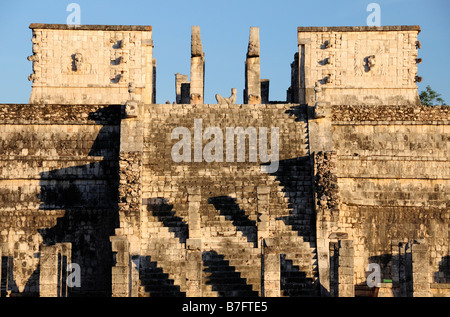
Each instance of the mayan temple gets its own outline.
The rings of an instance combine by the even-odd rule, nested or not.
[[[298,51],[292,53],[290,88],[286,86],[286,100],[270,101],[270,80],[261,78],[261,51],[259,27],[250,27],[248,46],[241,48],[245,87],[224,87],[231,95],[222,96],[206,89],[205,74],[207,67],[207,43],[202,43],[200,26],[191,27],[190,74],[174,74],[174,103],[156,104],[157,65],[153,50],[165,50],[152,41],[152,26],[32,24],[31,80],[32,88],[29,104],[0,104],[0,297],[36,296],[47,297],[87,296],[130,297],[450,297],[450,106],[422,106],[418,93],[420,52],[419,26],[297,27]],[[205,94],[216,97],[217,104],[204,104]]]

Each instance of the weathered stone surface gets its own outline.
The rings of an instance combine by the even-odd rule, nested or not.
[[[91,104],[123,104],[128,98],[127,87],[130,81],[136,84],[136,100],[148,103],[154,103],[155,74],[153,55],[152,26],[114,26],[82,25],[75,27],[67,25],[43,24],[30,24],[33,34],[33,55],[30,59],[33,63],[33,73],[29,79],[33,81],[30,103]]]
[[[450,114],[449,106],[429,107],[417,105],[416,65],[418,27],[366,27],[298,28],[299,51],[293,59],[288,100],[296,103],[268,102],[268,81],[260,79],[259,29],[251,27],[246,65],[245,105],[235,104],[236,90],[230,98],[218,98],[218,105],[204,104],[204,55],[198,27],[192,28],[191,81],[184,75],[176,74],[176,104],[155,104],[155,62],[152,57],[151,27],[119,26],[83,26],[79,28],[57,25],[32,24],[33,34],[33,98],[41,103],[0,105],[0,276],[7,276],[1,296],[63,296],[70,295],[135,296],[374,296],[450,296],[449,246]],[[267,161],[261,157],[261,132],[278,127],[277,170],[267,174]],[[174,129],[182,127],[187,135],[189,160],[174,161]],[[81,287],[66,287],[64,267],[70,262],[81,266]],[[232,133],[233,154],[227,156],[227,128],[243,128],[246,154],[237,153],[238,137]],[[367,284],[368,264],[379,264],[381,282],[372,290]],[[218,144],[210,154],[212,137],[203,138],[206,128],[213,128],[224,153]],[[60,46],[74,41],[75,36],[80,37],[81,46]],[[194,129],[201,119],[201,132]],[[265,148],[275,151],[273,142]],[[107,52],[102,57],[93,51]]]
[[[292,80],[291,90],[298,90],[298,102],[312,104],[316,101],[330,102],[339,105],[420,105],[416,82],[417,70],[417,38],[421,28],[417,26],[389,26],[385,27],[298,27],[299,61],[297,75],[298,79]],[[316,99],[317,88],[316,83],[321,87],[320,99]],[[372,56],[376,56],[376,66],[368,61],[373,60]]]

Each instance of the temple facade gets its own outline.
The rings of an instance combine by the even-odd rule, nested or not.
[[[230,87],[230,96],[215,95],[218,104],[205,104],[205,56],[199,26],[192,26],[190,75],[175,73],[174,103],[156,104],[156,64],[151,26],[61,25],[32,23],[33,54],[27,58],[33,63],[32,88],[29,104],[0,104],[0,214],[1,296],[232,297],[353,297],[357,296],[426,297],[450,296],[450,106],[422,106],[417,91],[420,40],[418,26],[348,27],[298,27],[298,51],[293,53],[290,87],[286,88],[286,101],[270,101],[269,79],[261,79],[259,27],[251,27],[245,59],[245,87]]]

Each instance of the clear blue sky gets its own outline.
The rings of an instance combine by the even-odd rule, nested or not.
[[[376,2],[381,6],[381,25],[420,25],[422,31],[418,36],[423,46],[418,55],[424,60],[419,66],[419,76],[423,76],[423,81],[419,86],[419,92],[428,85],[441,94],[446,103],[450,104],[450,64],[449,60],[450,0],[319,0],[315,1],[287,0],[163,0],[127,0],[96,1],[92,0],[54,0],[32,1],[18,0],[12,1],[0,0],[0,31],[2,44],[0,51],[0,103],[28,103],[32,83],[26,79],[31,72],[31,63],[26,59],[32,52],[30,23],[53,23],[64,24],[69,14],[66,10],[68,4],[74,2],[81,6],[81,24],[153,25],[154,56],[157,60],[157,103],[175,100],[174,73],[189,74],[191,25],[200,25],[203,46],[206,57],[205,103],[216,103],[214,96],[218,93],[228,97],[233,87],[238,89],[238,102],[242,102],[242,91],[244,87],[244,64],[250,26],[260,27],[261,53],[261,77],[270,79],[270,100],[285,100],[286,90],[290,84],[290,64],[297,49],[296,27],[301,26],[364,26],[369,12],[365,11],[369,3]]]

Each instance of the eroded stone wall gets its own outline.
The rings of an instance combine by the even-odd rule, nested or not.
[[[406,258],[412,247],[413,258],[416,244],[425,244],[425,254],[429,266],[425,275],[427,285],[432,288],[432,294],[442,294],[444,288],[448,288],[449,274],[448,258],[449,254],[450,180],[449,167],[450,113],[448,107],[406,106],[334,106],[332,113],[332,131],[334,149],[337,155],[337,172],[340,197],[342,201],[340,213],[340,227],[354,240],[355,258],[355,284],[366,285],[367,269],[369,263],[377,263],[381,265],[382,279],[393,280],[394,296],[413,296],[413,291],[402,290],[399,279],[404,279],[413,285],[414,277],[399,276],[399,263],[415,264]]]
[[[292,81],[293,89],[299,91],[297,102],[312,104],[318,101],[327,102],[338,105],[358,105],[363,104],[378,105],[382,104],[391,105],[420,104],[416,82],[421,80],[417,70],[419,42],[417,37],[421,29],[417,26],[388,26],[384,27],[298,27],[298,63],[294,63],[298,68]]]
[[[39,294],[39,268],[41,248],[58,243],[72,243],[72,257],[71,261],[81,266],[81,287],[71,288],[72,295],[81,294],[107,295],[111,293],[111,263],[112,259],[109,237],[114,234],[114,227],[118,226],[117,203],[118,159],[121,107],[105,105],[23,105],[9,104],[0,106],[0,195],[2,203],[0,209],[0,242],[3,248],[2,257],[12,257],[10,269],[12,280],[6,291],[11,295],[29,294]]]
[[[449,272],[449,228],[448,151],[450,111],[445,107],[401,106],[332,106],[323,119],[314,119],[308,115],[308,106],[289,104],[250,105],[137,105],[134,116],[126,118],[121,106],[93,105],[4,105],[0,106],[1,168],[0,192],[2,201],[0,230],[2,265],[12,276],[1,296],[40,294],[40,253],[48,245],[71,243],[71,262],[81,265],[81,288],[69,288],[70,295],[93,294],[123,296],[294,296],[328,295],[351,296],[361,294],[351,288],[352,279],[356,287],[366,285],[369,263],[381,264],[381,279],[394,281],[388,288],[393,296],[448,296]],[[245,162],[226,161],[226,127],[268,128],[267,147],[271,148],[270,127],[279,127],[279,169],[270,173],[262,172],[262,161],[250,162],[247,141]],[[212,126],[223,132],[223,162],[195,161],[194,122],[202,119],[201,133]],[[190,133],[192,162],[175,162],[171,153],[180,136],[172,137],[172,130],[184,126]],[[307,130],[314,120],[321,137],[331,136],[332,142],[320,141],[324,148],[332,145],[332,151],[310,153],[310,145],[318,135]],[[210,139],[202,139],[202,152]],[[319,293],[318,282],[328,289]]]
[[[117,26],[85,25],[74,28],[67,25],[47,24],[34,24],[29,25],[33,32],[33,53],[28,59],[33,62],[33,72],[28,79],[33,82],[30,103],[92,104],[123,104],[129,97],[128,89],[130,82],[134,85],[136,92],[136,99],[148,103],[154,103],[154,81],[156,64],[153,59],[153,53],[152,30],[151,26]]]
[[[269,105],[178,105],[140,105],[139,115],[135,118],[126,119],[122,126],[122,138],[135,133],[137,127],[141,127],[143,135],[141,188],[142,202],[140,214],[130,220],[124,213],[118,233],[126,233],[132,245],[130,249],[138,253],[140,260],[139,296],[156,296],[169,293],[173,296],[252,296],[261,294],[261,256],[264,240],[276,239],[278,262],[281,266],[281,296],[288,296],[317,294],[317,287],[313,254],[315,247],[315,220],[312,203],[312,173],[309,158],[305,107],[291,104]],[[257,140],[261,139],[261,128],[268,128],[267,145],[271,149],[271,127],[279,128],[279,167],[271,173],[263,173],[261,169],[263,164],[259,158],[254,162],[249,161],[249,142],[247,137],[245,162],[237,162],[236,149],[237,138],[232,141],[235,153],[233,161],[226,161],[226,127],[256,128]],[[223,162],[194,161],[195,150],[192,142],[191,162],[175,162],[172,156],[172,149],[180,136],[170,137],[174,128],[185,127],[191,134],[189,138],[194,143],[194,120],[202,120],[203,134],[208,127],[216,127],[223,132]],[[155,288],[157,275],[165,273],[174,286]],[[274,290],[265,288],[265,294],[272,296],[280,292],[279,284]],[[304,283],[303,291],[292,284],[292,280]],[[126,170],[132,181],[132,171],[125,162],[122,169]],[[200,137],[202,150],[208,142]],[[200,270],[198,274],[187,269],[196,267]],[[130,231],[131,226],[139,229]]]
[[[418,296],[448,296],[450,292],[449,179],[450,107],[420,107],[416,82],[422,81],[417,72],[420,27],[416,26],[360,27],[302,27],[298,29],[298,50],[293,64],[288,99],[290,103],[259,104],[268,98],[268,81],[259,79],[259,34],[252,27],[247,56],[244,105],[234,105],[235,99],[217,98],[219,105],[203,105],[205,60],[198,27],[193,27],[190,82],[182,75],[176,74],[177,104],[155,105],[156,62],[153,58],[152,30],[150,26],[79,26],[30,24],[33,34],[33,72],[29,78],[33,87],[29,105],[0,105],[0,296],[40,295],[45,296],[87,295],[118,296],[348,296],[361,295]],[[62,277],[68,274],[64,263],[79,265],[82,285],[68,288]],[[379,264],[382,283],[374,287],[367,286],[368,264]],[[279,154],[268,162],[261,157],[262,141],[270,154],[276,141]],[[237,136],[226,132],[230,129],[242,128],[245,148],[237,149]],[[181,135],[189,144],[179,148]],[[245,154],[241,161],[238,153],[245,149]],[[255,139],[246,134],[254,130]]]

